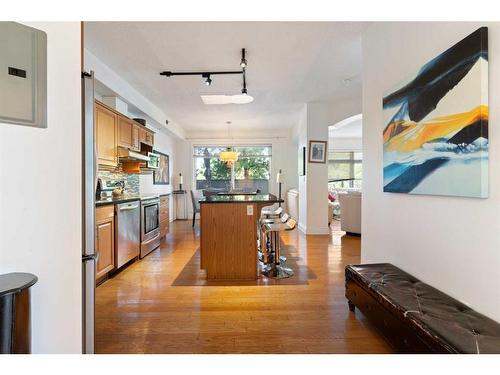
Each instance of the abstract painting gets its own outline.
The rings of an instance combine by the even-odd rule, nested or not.
[[[384,162],[383,167],[384,192],[472,197],[487,198],[488,192],[488,28],[482,27],[424,65],[412,78],[383,97],[384,126],[383,137]]]

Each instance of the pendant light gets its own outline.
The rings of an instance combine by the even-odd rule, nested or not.
[[[228,147],[226,151],[222,151],[219,155],[219,159],[222,161],[229,163],[235,163],[238,159],[238,153],[234,151],[232,147]],[[230,129],[231,121],[227,121],[226,123],[228,126],[228,135],[230,139]]]

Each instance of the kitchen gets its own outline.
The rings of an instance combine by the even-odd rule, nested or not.
[[[96,284],[99,285],[114,274],[135,261],[142,259],[160,246],[160,241],[169,233],[170,211],[170,181],[169,156],[155,149],[155,132],[147,127],[145,119],[137,118],[131,119],[115,108],[125,109],[129,107],[120,98],[103,96],[101,101],[95,99],[95,141],[96,157],[98,166],[96,195],[95,199],[96,243],[98,258],[96,265]],[[160,159],[162,159],[162,167],[160,170]]]

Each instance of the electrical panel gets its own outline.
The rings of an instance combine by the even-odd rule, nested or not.
[[[45,32],[14,22],[0,22],[0,127],[5,123],[45,128],[47,127],[47,37]]]

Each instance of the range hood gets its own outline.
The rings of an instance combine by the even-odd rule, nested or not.
[[[133,151],[123,147],[118,147],[118,156],[120,160],[120,161],[141,162],[149,162],[150,160],[149,156],[147,156],[138,152]]]

